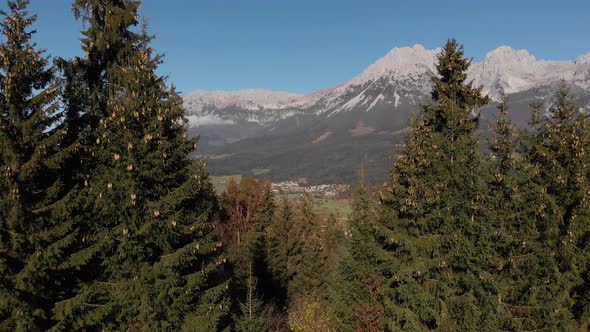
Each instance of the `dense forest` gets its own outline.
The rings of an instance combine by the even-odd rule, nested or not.
[[[214,193],[205,162],[188,158],[199,142],[188,138],[181,96],[156,71],[163,59],[150,45],[153,38],[138,14],[139,0],[73,0],[72,14],[84,23],[81,40],[83,56],[67,59],[51,56],[32,41],[36,16],[27,12],[28,0],[12,0],[2,14],[0,60],[0,330],[5,331],[399,331],[590,331],[590,119],[570,99],[566,82],[545,105],[534,103],[529,130],[517,130],[510,124],[508,102],[499,103],[500,115],[489,143],[478,137],[477,109],[492,102],[465,78],[470,63],[458,42],[450,38],[438,56],[431,99],[411,121],[411,130],[384,183],[375,189],[365,186],[361,169],[351,216],[346,220],[318,215],[308,194],[291,200],[274,195],[269,184],[249,177],[229,184],[222,196]]]

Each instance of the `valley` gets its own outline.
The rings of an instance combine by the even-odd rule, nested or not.
[[[198,91],[184,96],[184,103],[189,121],[189,134],[200,136],[200,148],[194,157],[208,159],[210,173],[214,175],[242,174],[279,182],[305,177],[312,184],[355,183],[357,170],[363,167],[368,182],[372,184],[382,183],[396,153],[403,142],[411,116],[418,113],[421,107],[430,101],[431,77],[434,73],[437,50],[429,50],[419,45],[396,48],[370,66],[358,76],[335,87],[325,89],[305,95],[254,89],[235,91]],[[582,55],[574,61],[554,61],[538,60],[526,50],[517,50],[503,46],[488,53],[482,62],[475,62],[466,75],[492,97],[493,103],[474,112],[480,119],[479,135],[483,138],[482,150],[486,150],[485,142],[498,115],[497,104],[505,95],[511,106],[511,119],[518,128],[526,128],[530,118],[529,103],[551,99],[558,86],[563,83],[569,87],[574,100],[585,111],[590,110],[590,54]],[[550,105],[546,104],[542,111],[547,112]],[[266,170],[260,175],[258,170]]]

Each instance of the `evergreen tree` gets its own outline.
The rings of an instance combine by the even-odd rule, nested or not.
[[[288,299],[291,303],[295,298],[314,293],[320,284],[320,274],[318,258],[316,249],[319,227],[317,217],[313,211],[313,202],[309,194],[305,193],[301,197],[298,202],[297,211],[287,239],[288,250],[287,255],[288,293]]]
[[[92,173],[86,175],[85,187],[79,194],[84,215],[88,220],[80,246],[92,256],[79,279],[83,283],[78,292],[55,306],[57,329],[83,329],[218,330],[225,326],[229,307],[225,295],[228,283],[224,281],[224,258],[216,233],[215,217],[217,208],[215,196],[202,162],[191,162],[188,157],[196,145],[196,141],[187,139],[181,97],[155,72],[162,59],[149,46],[151,39],[144,29],[137,32],[137,1],[75,1],[73,9],[88,25],[82,43],[87,57],[80,62],[90,100],[87,120],[92,131],[87,132],[83,142]]]
[[[539,171],[538,167],[530,164],[519,152],[528,139],[522,140],[508,118],[508,105],[505,101],[499,105],[500,114],[494,130],[496,136],[490,141],[490,149],[492,153],[489,187],[490,192],[488,206],[491,211],[490,220],[495,230],[495,235],[492,239],[499,255],[500,262],[498,272],[498,277],[501,287],[498,297],[503,330],[522,330],[559,329],[561,318],[554,313],[567,304],[559,301],[563,291],[563,282],[557,264],[544,243],[543,220],[539,208],[543,203],[544,189],[535,183],[534,178]],[[533,111],[532,125],[537,121],[538,115]]]
[[[377,236],[399,264],[389,277],[388,285],[391,289],[385,310],[391,321],[389,329],[423,330],[435,328],[465,330],[494,329],[498,327],[495,318],[496,299],[494,282],[488,271],[493,264],[494,255],[489,243],[490,228],[482,214],[482,199],[485,189],[479,175],[481,170],[477,135],[478,117],[471,116],[474,109],[487,103],[490,99],[482,96],[481,90],[466,82],[466,72],[471,62],[463,57],[463,48],[451,38],[439,54],[436,67],[438,75],[433,77],[433,103],[425,106],[406,140],[406,147],[395,163],[382,193],[382,204],[394,214],[393,218],[383,217]]]
[[[29,29],[37,18],[27,13],[28,0],[8,1],[9,12],[2,12],[4,19],[1,24],[4,40],[0,47],[0,167],[2,173],[0,180],[0,292],[0,329],[13,330],[30,330],[45,329],[50,325],[48,312],[58,293],[60,286],[43,268],[48,264],[54,264],[52,251],[45,250],[49,235],[47,231],[51,207],[61,203],[69,188],[63,175],[65,160],[72,157],[75,146],[67,143],[68,127],[64,125],[64,112],[60,111],[57,98],[60,91],[55,76],[55,72],[44,52],[39,50],[31,40],[34,32]]]
[[[334,328],[335,323],[333,310],[330,305],[330,299],[335,278],[336,268],[339,261],[338,254],[339,230],[333,215],[325,221],[313,211],[314,203],[309,195],[305,193],[299,199],[297,209],[288,235],[287,266],[288,282],[287,286],[289,307],[289,324],[292,329],[300,330]],[[303,324],[311,313],[317,310],[317,306],[323,308],[321,313],[314,313],[313,315],[320,314],[317,322],[313,321]],[[294,327],[300,325],[299,329]]]
[[[338,277],[335,287],[337,296],[334,300],[340,324],[339,330],[358,331],[379,331],[384,329],[383,288],[383,278],[379,270],[380,266],[386,265],[387,256],[382,255],[386,253],[375,239],[375,230],[377,218],[377,208],[362,181],[357,188],[351,214],[349,218],[349,229],[345,230],[346,255],[339,267]]]
[[[251,266],[250,265],[248,277],[246,280],[246,301],[240,304],[241,315],[236,320],[236,326],[235,330],[238,332],[261,332],[268,331],[268,312],[264,307],[264,303],[258,298],[256,293],[257,283]]]
[[[293,220],[293,213],[292,208],[287,198],[283,197],[267,233],[268,239],[268,263],[269,269],[273,283],[273,289],[276,289],[275,298],[281,307],[285,306],[287,302],[287,291],[289,279],[288,274],[289,235]]]
[[[543,244],[549,251],[549,255],[558,267],[558,278],[549,281],[557,284],[559,292],[546,302],[555,308],[552,314],[558,321],[559,329],[573,329],[572,314],[581,322],[588,321],[589,313],[588,303],[583,294],[588,288],[588,283],[590,236],[590,211],[588,204],[590,197],[590,157],[587,152],[590,145],[590,122],[587,114],[581,113],[571,99],[567,88],[561,87],[555,98],[555,105],[549,109],[549,115],[540,122],[540,128],[531,145],[528,154],[531,164],[538,167],[534,180],[541,188],[543,200],[538,207],[540,216],[543,221],[539,229],[543,234]]]
[[[63,198],[48,209],[49,216],[45,231],[45,262],[36,270],[42,270],[47,279],[53,280],[57,290],[56,302],[52,309],[57,330],[70,326],[91,326],[72,304],[76,300],[89,312],[96,312],[93,324],[98,322],[107,310],[93,303],[95,298],[86,299],[83,294],[102,274],[100,255],[109,243],[98,240],[107,238],[108,230],[103,222],[97,222],[91,212],[95,203],[91,175],[97,174],[99,165],[94,145],[99,139],[98,127],[100,118],[106,117],[112,68],[126,64],[127,56],[132,48],[132,41],[139,45],[140,35],[129,30],[137,24],[136,12],[139,2],[129,1],[74,1],[72,8],[76,17],[83,20],[88,29],[82,32],[82,47],[87,57],[68,60],[58,59],[57,63],[62,75],[62,95],[64,114],[62,127],[67,130],[62,142],[70,150],[70,155],[63,161],[60,176],[64,191]]]

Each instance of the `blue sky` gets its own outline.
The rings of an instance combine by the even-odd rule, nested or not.
[[[451,35],[465,44],[466,55],[480,61],[488,51],[502,45],[527,49],[539,59],[574,60],[578,55],[590,52],[590,0],[446,0],[355,0],[145,0],[141,11],[150,24],[150,31],[158,36],[153,46],[167,57],[160,69],[184,94],[197,89],[213,90],[218,89],[263,88],[304,93],[338,84],[359,74],[366,67],[395,47],[409,46],[419,43],[428,48],[440,47]],[[30,11],[38,14],[36,42],[54,55],[71,56],[79,54],[79,34],[80,24],[75,21],[70,11],[71,0],[31,0]]]

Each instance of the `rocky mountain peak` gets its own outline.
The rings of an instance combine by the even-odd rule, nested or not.
[[[236,91],[197,91],[184,98],[187,115],[201,116],[206,115],[208,122],[212,116],[224,120],[238,118],[266,124],[304,112],[333,114],[358,108],[375,109],[380,104],[390,104],[395,107],[405,99],[418,104],[423,96],[427,96],[431,88],[430,78],[435,72],[436,58],[441,49],[428,49],[418,44],[411,47],[395,48],[369,66],[360,75],[335,87],[324,89],[306,95],[260,89],[247,89]],[[468,71],[468,79],[473,80],[474,84],[483,86],[483,92],[498,101],[503,96],[558,82],[562,80],[568,81],[585,90],[590,90],[590,53],[580,56],[575,61],[553,61],[539,60],[526,50],[517,50],[507,46],[501,46],[486,54],[483,61],[472,63]]]
[[[494,99],[500,99],[502,95],[515,93],[562,80],[570,81],[574,78],[575,66],[574,62],[570,61],[554,61],[538,60],[526,50],[516,50],[507,46],[501,46],[487,54],[482,62],[478,63],[473,63],[469,70],[468,75],[473,80],[476,85],[482,85],[485,93],[489,94]]]
[[[429,50],[418,44],[411,47],[407,47],[395,48],[390,51],[382,58],[378,60],[367,68],[361,75],[357,77],[356,81],[369,80],[385,76],[394,75],[399,76],[434,71],[434,67],[436,56],[440,51],[440,49]]]

